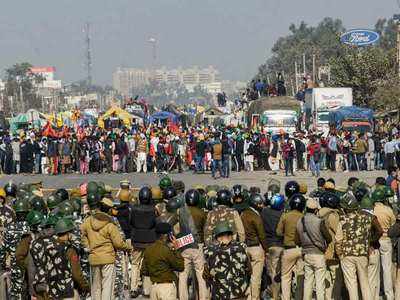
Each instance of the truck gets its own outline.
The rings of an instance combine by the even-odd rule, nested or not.
[[[329,131],[329,112],[344,107],[353,106],[352,88],[313,88],[312,90],[311,97],[305,97],[306,112],[309,115],[306,115],[306,119],[312,121],[308,123],[312,125],[312,129],[318,131]]]
[[[251,102],[247,114],[248,123],[249,127],[259,126],[263,128],[264,131],[274,134],[280,134],[282,131],[290,134],[300,129],[302,106],[302,102],[291,97],[283,96],[276,97],[262,98]]]
[[[364,108],[355,106],[350,106],[346,107],[342,107],[338,109],[330,111],[328,116],[330,128],[335,128],[338,130],[343,130],[351,132],[357,131],[361,133],[369,132],[373,132],[374,122],[374,115],[372,110],[368,108]]]

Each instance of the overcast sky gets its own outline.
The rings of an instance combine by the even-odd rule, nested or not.
[[[372,28],[378,18],[391,16],[399,10],[395,0],[205,0],[43,0],[36,1],[15,0],[3,2],[0,11],[0,70],[18,62],[28,61],[36,66],[55,66],[59,77],[67,83],[84,78],[85,74],[83,65],[85,49],[83,29],[84,23],[90,21],[92,28],[93,76],[96,84],[111,84],[112,72],[119,66],[142,67],[151,64],[152,58],[150,45],[146,42],[151,36],[158,39],[158,64],[172,67],[197,65],[202,66],[214,65],[220,70],[224,79],[247,80],[254,75],[259,64],[266,59],[273,44],[278,37],[287,34],[289,25],[293,23],[298,24],[301,20],[314,25],[327,16],[341,18],[346,28]]]

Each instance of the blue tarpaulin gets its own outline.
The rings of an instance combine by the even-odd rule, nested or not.
[[[177,123],[179,120],[179,118],[174,114],[169,112],[163,111],[162,112],[158,112],[150,116],[150,122],[153,122],[159,120],[168,120],[168,119],[172,121],[173,123]]]
[[[368,108],[364,108],[353,106],[350,106],[346,107],[342,107],[329,113],[329,122],[331,125],[335,125],[336,127],[340,127],[340,125],[344,120],[347,121],[351,121],[364,120],[369,121],[372,125],[373,121],[373,110]]]

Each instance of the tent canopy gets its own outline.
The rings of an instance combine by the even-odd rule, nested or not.
[[[132,115],[130,114],[126,111],[118,107],[113,107],[106,111],[100,118],[99,116],[98,123],[99,127],[104,128],[105,125],[104,122],[106,120],[113,116],[115,116],[121,120],[125,126],[130,126],[131,124],[132,119]]]

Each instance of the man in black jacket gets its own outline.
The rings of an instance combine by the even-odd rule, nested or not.
[[[131,240],[134,250],[131,255],[132,263],[131,284],[130,288],[131,294],[131,298],[137,298],[140,294],[139,287],[140,275],[140,271],[143,260],[143,254],[145,249],[157,240],[155,229],[156,223],[156,215],[155,208],[153,204],[151,188],[145,186],[139,192],[139,204],[132,206],[131,221],[130,220],[131,228]],[[143,295],[149,295],[150,291],[149,290],[151,285],[149,277],[145,277],[143,281]]]
[[[280,271],[281,257],[283,250],[283,238],[276,235],[276,229],[283,211],[284,205],[284,199],[283,195],[276,194],[271,196],[266,200],[269,202],[269,206],[263,209],[261,213],[261,217],[263,221],[266,234],[266,239],[268,247],[266,253],[267,269],[267,273],[271,281],[270,290],[271,295],[274,300],[280,299],[279,295],[280,287],[280,283],[274,279],[280,278]]]

